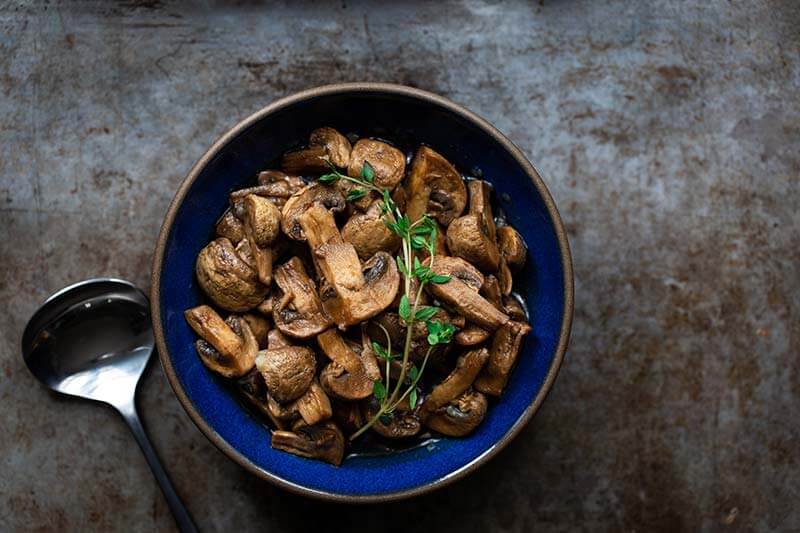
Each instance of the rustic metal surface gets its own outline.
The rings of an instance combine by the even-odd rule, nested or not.
[[[0,297],[0,524],[0,530],[169,531],[173,526],[168,510],[131,436],[109,408],[49,395],[26,371],[18,348],[24,321],[46,295],[66,284],[94,275],[122,276],[147,289],[150,256],[162,215],[182,176],[217,136],[239,119],[279,96],[328,82],[372,80],[405,83],[445,95],[489,118],[542,168],[570,232],[576,272],[576,312],[571,349],[552,394],[530,426],[501,455],[464,482],[418,500],[374,507],[333,506],[286,494],[248,475],[215,450],[182,412],[157,365],[145,377],[140,398],[146,426],[196,520],[204,529],[224,531],[404,530],[416,524],[435,531],[706,530],[790,530],[800,528],[800,423],[800,184],[800,4],[789,1],[603,1],[303,3],[183,6],[159,1],[0,3]]]

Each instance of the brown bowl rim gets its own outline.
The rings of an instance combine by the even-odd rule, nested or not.
[[[455,482],[485,463],[500,452],[525,426],[538,410],[551,389],[562,363],[568,346],[574,309],[574,284],[572,260],[566,230],[550,193],[536,168],[512,142],[486,120],[463,107],[441,96],[417,88],[387,83],[359,82],[325,85],[301,91],[275,101],[240,121],[219,138],[194,165],[182,182],[169,206],[157,240],[153,261],[151,280],[151,314],[160,362],[174,393],[197,427],[218,449],[249,472],[282,488],[297,494],[335,502],[362,503],[381,503],[422,495]],[[564,309],[559,339],[554,357],[543,385],[533,401],[500,440],[482,454],[460,468],[427,485],[381,495],[355,495],[341,494],[308,488],[279,477],[256,465],[226,442],[202,417],[185,394],[168,355],[162,323],[160,304],[160,286],[161,270],[166,242],[178,210],[190,188],[208,162],[233,139],[251,125],[276,111],[306,100],[328,95],[361,92],[380,92],[420,99],[442,107],[476,125],[502,145],[525,171],[541,196],[552,220],[559,245],[564,272]]]

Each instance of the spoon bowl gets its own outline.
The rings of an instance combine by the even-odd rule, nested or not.
[[[154,340],[149,318],[148,300],[140,290],[128,282],[112,279],[93,279],[69,286],[50,297],[30,320],[23,335],[22,345],[25,362],[32,373],[50,388],[62,393],[103,402],[116,406],[123,405],[130,400],[153,350]]]
[[[66,394],[106,403],[114,407],[124,418],[143,452],[181,531],[194,532],[196,528],[174,489],[170,480],[148,438],[138,416],[135,399],[137,385],[153,351],[154,339],[151,325],[148,299],[144,293],[127,281],[108,278],[100,278],[83,281],[65,288],[51,296],[30,319],[23,333],[22,342],[23,357],[32,374],[50,389]]]

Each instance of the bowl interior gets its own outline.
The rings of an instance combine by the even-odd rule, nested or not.
[[[499,140],[461,114],[432,102],[409,95],[375,90],[323,94],[289,104],[254,121],[216,150],[177,203],[171,225],[167,223],[157,291],[166,352],[161,354],[166,371],[185,395],[184,404],[207,436],[241,464],[288,487],[323,496],[367,498],[394,496],[441,483],[472,465],[517,428],[539,394],[555,358],[565,316],[565,268],[555,226],[542,195],[524,169]],[[459,439],[444,439],[430,445],[390,455],[349,459],[339,468],[270,449],[270,431],[243,408],[230,388],[203,366],[194,349],[195,337],[183,318],[183,311],[204,301],[193,272],[196,254],[213,238],[214,224],[227,207],[229,191],[253,185],[258,171],[268,168],[284,151],[303,142],[313,128],[323,125],[332,126],[341,131],[431,145],[465,173],[477,169],[494,185],[499,204],[529,246],[529,257],[524,271],[516,275],[515,287],[529,303],[532,331],[526,341],[503,397],[492,402],[488,416],[473,435]]]

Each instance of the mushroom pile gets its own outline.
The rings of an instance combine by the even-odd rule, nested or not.
[[[465,179],[444,157],[428,146],[421,146],[410,156],[382,139],[346,137],[331,127],[313,130],[307,147],[284,154],[277,169],[260,172],[255,186],[230,193],[230,207],[216,224],[215,237],[196,257],[196,278],[209,303],[185,310],[185,319],[198,336],[195,348],[205,367],[228,379],[271,424],[273,448],[339,465],[345,456],[345,443],[369,430],[375,439],[407,439],[435,435],[458,437],[472,433],[486,416],[490,397],[501,396],[530,327],[524,305],[513,290],[513,274],[523,268],[528,249],[517,231],[493,215],[491,185],[479,179]],[[412,232],[403,237],[396,224],[400,213],[412,228],[424,226],[431,241],[422,247]],[[397,389],[387,402],[390,382]],[[404,347],[404,357],[392,355]]]

